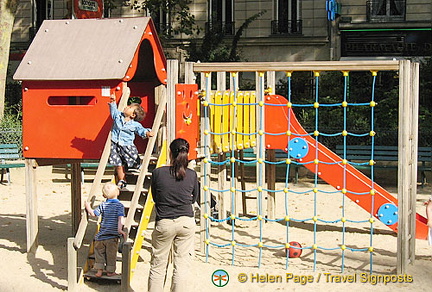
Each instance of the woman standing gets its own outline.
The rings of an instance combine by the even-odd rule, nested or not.
[[[148,290],[152,292],[163,291],[167,268],[169,253],[172,248],[173,253],[173,265],[174,269],[172,278],[171,291],[186,291],[188,279],[189,266],[194,246],[195,223],[193,209],[192,205],[196,200],[199,195],[199,191],[198,180],[196,172],[188,168],[188,160],[189,144],[185,139],[180,138],[173,140],[170,146],[170,158],[171,164],[167,166],[163,166],[154,170],[152,176],[152,192],[156,210],[156,221],[155,228],[152,234],[152,256],[149,277]]]

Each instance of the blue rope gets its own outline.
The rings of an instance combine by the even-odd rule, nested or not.
[[[376,74],[372,73],[373,77],[372,83],[371,102],[375,103],[375,96]],[[371,222],[370,225],[370,247],[373,247],[373,239],[374,229],[373,222]],[[374,133],[374,106],[371,106],[371,133]],[[372,184],[371,188],[373,191],[375,183],[374,178],[374,166],[372,163],[371,168],[371,184]],[[373,211],[375,208],[375,196],[372,196],[371,203],[371,219],[374,216]],[[371,139],[372,150],[371,153],[372,155],[371,160],[373,160],[374,156],[374,151],[373,151],[375,143],[375,136],[373,135],[372,134]],[[373,271],[373,254],[374,253],[370,252],[370,273],[374,272]]]
[[[368,133],[357,133],[347,132],[348,137],[349,136],[362,137],[368,136],[370,135],[369,131]],[[331,137],[340,136],[344,134],[342,133],[326,133],[322,132],[324,133],[319,133],[319,135]],[[278,136],[287,135],[287,133],[285,132],[273,133],[264,131],[263,134],[273,136]],[[258,132],[248,133],[244,133],[236,132],[237,135],[246,136],[253,136],[258,134]],[[312,131],[311,133],[303,134],[293,134],[292,136],[300,137],[313,136],[314,134]],[[217,135],[221,136],[230,134],[230,132],[222,132],[218,133],[209,131],[209,133],[213,135]]]
[[[264,136],[258,135],[257,139],[258,143],[258,155],[259,159],[264,160],[265,158],[265,153]],[[263,73],[259,71],[258,76],[259,91],[260,95],[259,98],[260,102],[264,102],[265,98],[264,97],[264,84]],[[259,124],[258,129],[263,130],[265,129],[264,120],[264,106],[260,106],[258,111],[259,117]],[[257,196],[258,200],[258,215],[262,215],[263,211],[262,200],[263,192],[258,190]],[[259,241],[262,242],[263,232],[263,222],[261,219],[259,222]],[[261,175],[257,177],[258,186],[261,187],[264,185],[264,181]],[[261,265],[262,255],[262,248],[259,248],[259,252],[258,267],[262,266]],[[257,169],[258,167],[258,173],[264,173],[264,165],[259,163]]]
[[[235,180],[236,176],[235,169],[235,161],[231,163],[231,175],[230,179],[231,189],[235,189]],[[238,86],[237,83],[237,79],[233,73],[231,73],[234,95],[234,102],[237,103],[237,90]],[[234,113],[230,120],[232,121],[231,128],[231,133],[235,130],[237,119],[236,113],[237,111],[237,107],[233,107]],[[235,199],[236,191],[231,192],[231,214],[235,214]],[[231,136],[231,157],[235,157],[235,134]],[[235,220],[231,220],[231,241],[235,243]],[[235,262],[235,245],[232,245],[232,266]]]
[[[344,119],[343,120],[343,128],[348,134],[347,127],[347,106],[350,104],[347,102],[348,98],[349,74],[344,75],[344,100],[347,104],[348,105],[343,108]],[[342,245],[345,245],[345,238],[346,226],[345,222],[342,222]],[[342,193],[342,208],[341,213],[342,217],[345,217],[345,199],[346,195]],[[343,189],[347,188],[346,182],[347,176],[346,170],[346,166],[344,166],[343,169]],[[341,269],[342,273],[344,271],[345,263],[345,250],[342,250]],[[343,142],[344,148],[343,159],[346,159],[346,148],[347,136],[343,136]]]
[[[211,74],[209,73],[205,77],[205,89],[206,87],[205,101],[209,102],[211,93],[210,94],[211,84]],[[210,128],[209,106],[204,106],[204,124],[205,129],[209,130]],[[209,135],[204,135],[204,154],[207,159],[210,159],[209,142]],[[207,186],[209,185],[209,175],[207,172],[207,167],[204,167],[204,185]],[[205,219],[205,238],[208,239],[209,237],[209,221]],[[209,247],[210,246],[206,245],[205,250],[205,254],[206,262],[208,262],[209,252]],[[207,193],[210,191],[204,191],[204,202],[207,202],[210,195]],[[204,213],[207,214],[208,212],[208,204],[204,203]]]
[[[320,108],[321,106],[328,107],[333,107],[342,106],[342,103],[335,103],[331,104],[324,103],[320,103]],[[312,104],[300,104],[292,103],[291,106],[296,107],[313,107],[316,105]],[[219,103],[213,103],[209,102],[208,104],[215,107],[219,106],[223,107],[224,106],[232,106],[232,103],[221,104]],[[369,103],[348,103],[349,106],[368,106],[371,104]],[[284,107],[286,107],[286,104],[282,104],[264,103],[265,106]],[[237,103],[237,105],[248,106],[256,106],[259,104],[256,102],[254,103]]]
[[[286,221],[286,219],[284,218],[271,219],[263,217],[263,218],[258,219],[258,217],[256,216],[251,218],[247,218],[235,216],[223,218],[221,219],[215,218],[211,216],[207,216],[209,217],[207,218],[213,222],[223,222],[234,219],[235,220],[243,221],[247,222],[248,221],[252,221],[261,220],[265,222],[279,222]],[[317,223],[318,222],[335,224],[336,223],[343,222],[343,220],[341,219],[329,220],[325,220],[320,218],[316,218]],[[311,221],[315,221],[313,217],[309,218],[302,219],[296,218],[290,218],[287,222],[291,221],[296,222],[303,223]],[[345,217],[344,221],[347,222],[353,223],[357,223],[361,224],[371,222],[368,220],[354,220],[346,219]]]
[[[358,196],[371,195],[370,191],[357,193],[346,188],[347,170],[345,164],[343,172],[343,189],[347,190],[341,196],[342,203],[341,218],[336,218],[331,221],[316,217],[318,213],[317,206],[319,194],[341,194],[340,190],[333,191],[317,190],[319,165],[315,164],[314,188],[306,191],[289,190],[289,172],[292,165],[306,165],[315,162],[311,161],[305,162],[281,160],[277,161],[266,161],[264,154],[263,135],[277,136],[286,135],[288,143],[294,137],[314,136],[315,140],[315,158],[319,159],[319,136],[335,137],[343,135],[343,159],[346,160],[347,136],[360,137],[371,136],[371,161],[374,156],[374,134],[374,106],[370,103],[349,103],[349,76],[344,74],[344,103],[319,104],[319,74],[315,74],[315,104],[297,105],[291,103],[291,76],[287,76],[287,95],[290,106],[315,107],[315,132],[303,134],[271,133],[264,131],[264,122],[263,115],[265,106],[288,106],[283,104],[274,104],[264,103],[263,107],[258,103],[237,103],[237,92],[234,90],[234,98],[230,103],[222,104],[208,103],[209,106],[232,106],[234,101],[237,105],[258,106],[259,124],[256,128],[265,132],[241,133],[235,131],[237,126],[236,121],[232,120],[230,132],[221,133],[209,132],[209,107],[204,107],[204,115],[208,134],[204,140],[205,156],[211,165],[231,165],[231,183],[229,189],[222,190],[210,188],[209,175],[204,168],[205,184],[207,188],[203,195],[206,202],[210,191],[220,193],[231,192],[231,216],[224,218],[215,218],[207,215],[205,223],[207,244],[206,253],[206,261],[208,261],[209,251],[208,246],[225,247],[232,246],[232,266],[235,262],[235,246],[244,247],[259,247],[258,267],[260,267],[262,259],[262,248],[284,248],[289,243],[291,222],[313,222],[313,245],[304,247],[289,246],[290,248],[302,250],[307,249],[313,249],[313,264],[315,272],[318,258],[317,250],[326,250],[331,251],[341,249],[342,257],[341,271],[344,272],[345,262],[345,251],[370,251],[370,271],[373,272],[373,254],[370,249],[373,245],[373,237],[374,229],[372,220],[353,220],[345,218],[346,194],[353,194]],[[256,165],[259,173],[263,173],[264,164],[275,165],[286,165],[284,188],[272,190],[263,187],[264,183],[262,176],[257,176],[257,188],[245,190],[235,188],[235,164]],[[321,106],[328,107],[343,106],[344,132],[332,133],[319,133],[319,110]],[[352,133],[347,131],[348,106],[371,106],[371,131],[367,133]],[[291,194],[304,194],[314,192],[314,203],[313,218],[290,218],[289,205]],[[370,222],[370,247],[364,248],[355,248],[346,246],[346,222],[357,224],[362,224]],[[333,247],[318,246],[317,231],[317,223],[336,224],[342,222],[342,233],[341,246]],[[278,194],[284,192],[285,212],[285,218],[270,219],[263,216],[262,196],[263,192]],[[258,205],[257,216],[250,218],[235,217],[235,193],[257,192],[257,199]],[[222,161],[212,161],[208,152],[209,135],[231,135],[231,150],[228,154],[235,159],[226,159]],[[235,220],[242,221],[254,221],[259,220],[259,243],[253,244],[240,243],[235,241]],[[236,142],[236,135],[247,136],[257,135],[257,159],[249,160],[236,158],[235,146]],[[286,230],[286,242],[282,244],[271,245],[263,243],[263,227],[265,222],[285,222]],[[209,237],[209,228],[210,222],[227,222],[229,219],[231,223],[231,242],[223,244],[212,242]],[[371,189],[374,189],[374,166],[365,161],[357,163],[348,161],[348,165],[359,166],[370,166],[371,172]],[[372,102],[374,101],[376,78],[374,74],[372,84]],[[342,160],[335,162],[320,162],[319,164],[333,165],[342,163]],[[374,198],[372,198],[370,217],[373,218]],[[264,93],[263,82],[259,82],[259,92]],[[287,125],[289,130],[291,119],[291,111],[289,111]],[[210,80],[207,76],[205,88],[210,88],[207,84]],[[286,269],[289,264],[289,257],[286,256]],[[290,157],[290,150],[288,150],[286,158]],[[237,89],[236,78],[233,83]],[[211,93],[207,92],[206,101]],[[237,110],[234,106],[234,117]],[[207,204],[204,210],[207,214]]]

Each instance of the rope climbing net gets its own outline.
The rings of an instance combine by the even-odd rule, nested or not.
[[[284,250],[284,254],[279,253],[287,269],[293,257],[309,252],[312,262],[312,267],[315,272],[320,255],[329,251],[340,256],[340,268],[343,273],[348,251],[363,253],[369,260],[369,272],[373,271],[375,225],[377,220],[392,228],[398,221],[398,211],[394,201],[388,198],[388,193],[375,183],[374,173],[375,121],[375,92],[378,70],[371,70],[370,98],[368,102],[357,103],[350,100],[349,84],[350,70],[342,70],[343,80],[343,96],[338,103],[320,103],[320,71],[314,71],[314,102],[309,104],[296,103],[296,97],[292,96],[292,71],[286,71],[287,92],[285,97],[268,94],[265,88],[265,72],[257,72],[256,91],[238,91],[238,72],[230,72],[232,91],[211,91],[211,72],[203,73],[205,88],[202,92],[203,142],[204,149],[202,190],[204,202],[210,202],[212,194],[218,197],[219,213],[212,212],[210,204],[204,204],[202,212],[206,261],[210,256],[210,247],[230,249],[232,266],[236,264],[236,253],[242,254],[241,249],[257,249],[257,267],[263,265],[263,251]],[[320,109],[327,107],[341,108],[343,112],[343,129],[337,133],[320,133]],[[347,137],[370,137],[370,161],[353,162],[347,159]],[[363,133],[353,133],[346,127],[350,109],[356,107],[369,107],[370,130]],[[308,168],[313,175],[312,187],[307,190],[297,191],[289,171],[300,166]],[[315,126],[313,132],[306,132],[298,121],[293,111],[295,107],[312,108],[315,113]],[[338,156],[320,143],[320,137],[340,136],[343,141],[343,154]],[[277,167],[283,170],[283,183],[272,184],[265,180],[266,168]],[[320,217],[319,207],[323,201],[330,201],[335,210],[331,219]],[[347,236],[347,229],[367,231],[367,243],[361,243]],[[329,229],[336,231],[332,245],[320,244],[320,231]],[[239,185],[238,179],[245,179],[244,169],[250,166],[256,172],[253,183]],[[266,237],[265,228],[271,223],[285,231],[276,238]],[[226,237],[212,236],[211,227],[220,223],[227,223]],[[245,214],[244,199],[252,197],[256,199],[256,208],[253,215]],[[242,222],[256,222],[258,234],[248,234],[241,228]],[[346,211],[347,203],[354,203],[366,210],[351,217]],[[295,204],[303,200],[307,195],[309,216],[305,217],[294,210],[306,207]],[[268,205],[276,199],[284,212],[274,217]],[[228,169],[230,176],[224,175],[214,180],[211,173],[213,168]],[[368,178],[355,168],[366,165],[371,170]],[[278,159],[269,156],[268,149],[283,149],[278,154]],[[304,238],[297,229],[310,229],[311,236]],[[335,190],[321,189],[322,180],[333,186]],[[228,197],[229,204],[226,210],[220,208]],[[223,183],[224,177],[228,177],[229,187]],[[241,217],[239,210],[243,203],[243,213]],[[354,228],[359,223],[363,228]],[[246,159],[243,153],[250,153]],[[267,200],[267,211],[264,205]]]

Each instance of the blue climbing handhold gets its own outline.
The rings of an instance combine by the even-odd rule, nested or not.
[[[392,225],[398,222],[398,207],[393,204],[388,203],[381,205],[379,209],[378,210],[378,214],[377,214],[380,221],[387,225]]]
[[[303,139],[298,137],[289,141],[288,148],[289,156],[296,159],[300,159],[306,156],[308,152],[308,146],[307,142]]]

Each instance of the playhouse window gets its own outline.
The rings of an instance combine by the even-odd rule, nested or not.
[[[96,103],[96,97],[94,96],[50,96],[48,99],[48,104],[51,105],[95,105]]]

